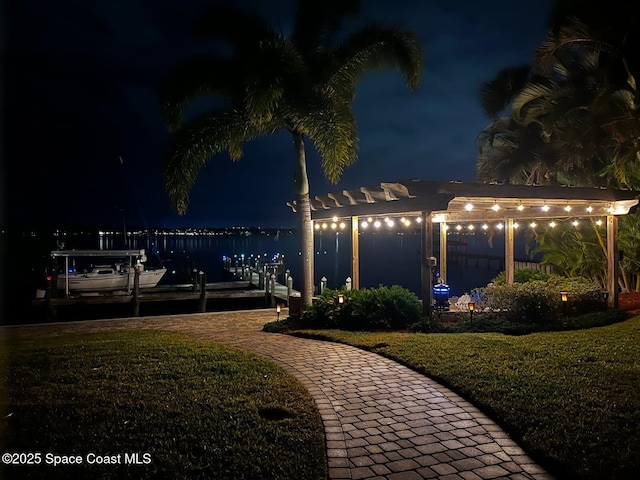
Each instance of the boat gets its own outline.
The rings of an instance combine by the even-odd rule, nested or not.
[[[57,275],[57,288],[68,294],[72,292],[77,293],[98,292],[133,291],[135,283],[135,277],[138,276],[138,284],[140,289],[152,288],[156,286],[165,275],[168,270],[164,267],[151,268],[144,265],[147,260],[144,249],[139,250],[72,250],[66,251],[60,250],[52,251],[51,254],[54,259],[61,257],[65,259],[65,269]],[[112,264],[103,264],[93,265],[86,269],[76,269],[76,258],[85,258],[87,257],[113,258],[118,259]],[[71,258],[72,265],[68,265]]]

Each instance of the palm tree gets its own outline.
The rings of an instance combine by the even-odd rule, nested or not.
[[[321,159],[321,166],[328,180],[337,183],[346,167],[357,159],[357,126],[352,110],[357,84],[365,73],[385,69],[398,69],[411,90],[420,84],[423,62],[423,49],[415,34],[402,28],[369,25],[354,33],[341,43],[336,42],[336,35],[345,17],[358,13],[360,0],[300,0],[292,34],[288,37],[270,27],[261,16],[235,9],[217,6],[204,13],[195,25],[195,37],[200,40],[221,40],[232,48],[232,55],[212,55],[196,57],[169,72],[160,93],[164,113],[172,135],[163,165],[164,187],[172,203],[181,215],[187,210],[189,192],[201,167],[218,153],[227,152],[232,160],[240,159],[244,142],[285,130],[292,135],[296,160],[294,178],[301,246],[303,276],[301,289],[303,307],[310,306],[313,293],[313,237],[306,160],[306,139],[310,140]],[[194,99],[203,95],[217,95],[227,100],[226,109],[211,111],[185,122],[184,110]]]

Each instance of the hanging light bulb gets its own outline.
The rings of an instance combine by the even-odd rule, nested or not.
[[[482,228],[483,230],[487,230],[489,227],[485,222],[482,226]]]
[[[603,222],[601,221],[603,220],[598,219],[595,223],[597,224],[595,225],[601,226]]]
[[[334,222],[331,224],[331,228],[335,230],[337,228],[337,224]]]
[[[368,217],[367,220],[368,223],[372,223],[373,220],[372,217]]]
[[[516,229],[520,226],[519,225],[517,222],[513,224],[513,228]]]
[[[467,230],[473,231],[475,227],[473,226],[475,225],[471,224],[467,227],[469,229]]]
[[[459,223],[456,227],[456,230],[460,231],[461,229],[462,231],[462,227]]]
[[[572,223],[573,226],[576,227],[580,224],[579,223],[578,220],[574,220]]]
[[[327,227],[327,223],[323,223],[322,226],[323,229],[326,229]]]
[[[589,205],[586,209],[587,212],[590,213],[594,210],[593,209],[592,206]]]
[[[422,221],[422,219],[419,215],[417,218],[416,216],[416,221],[417,223],[421,223]]]
[[[518,211],[523,211],[525,207],[521,204],[519,204],[517,208]]]
[[[550,227],[553,228],[557,225],[556,224],[554,221],[551,221],[549,224]]]
[[[500,206],[496,203],[490,208],[494,211],[497,212],[499,209],[500,211]]]
[[[366,220],[361,222],[361,227],[365,229],[368,227],[369,223],[369,222],[366,221]]]
[[[538,225],[534,222],[531,222],[529,226],[532,228],[534,228]]]
[[[504,227],[505,226],[501,223],[498,223],[496,226],[496,227],[498,230],[502,230]]]
[[[316,223],[314,226],[315,230],[319,230],[320,228],[320,224]]]
[[[386,222],[388,226],[389,227],[393,227],[394,225],[394,221],[390,219]]]
[[[465,208],[466,211],[470,211],[473,210],[474,207],[473,204],[469,203],[467,204],[466,204],[464,208]]]
[[[548,211],[550,207],[549,206],[545,204],[546,205],[544,205],[540,208],[545,212],[547,212]]]
[[[571,211],[571,207],[572,206],[568,205],[564,207],[564,209],[566,212],[570,212]]]
[[[379,228],[381,226],[381,222],[378,220],[377,219],[374,223],[374,227],[377,228]]]
[[[339,225],[340,229],[344,229],[346,226],[345,222],[341,222]]]

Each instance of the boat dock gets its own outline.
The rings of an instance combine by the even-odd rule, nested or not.
[[[292,289],[292,281],[287,286],[277,282],[273,268],[266,265],[258,271],[246,266],[233,267],[225,261],[224,272],[233,280],[220,282],[207,283],[205,272],[198,272],[197,280],[192,283],[168,285],[158,285],[152,288],[139,288],[136,281],[131,291],[73,293],[68,294],[55,288],[55,278],[48,278],[46,290],[39,290],[32,302],[33,307],[44,307],[48,319],[56,318],[58,307],[87,306],[130,306],[129,315],[139,316],[141,304],[180,302],[182,308],[196,312],[206,312],[208,302],[210,307],[218,301],[234,301],[240,309],[243,300],[255,308],[275,307],[279,305],[299,310],[300,300],[300,293]]]

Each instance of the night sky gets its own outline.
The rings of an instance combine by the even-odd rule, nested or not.
[[[233,163],[223,154],[209,161],[191,192],[188,214],[180,217],[172,210],[160,180],[162,150],[168,139],[156,92],[163,75],[176,64],[212,46],[191,41],[191,29],[196,18],[211,2],[200,0],[57,0],[22,0],[3,3],[2,123],[4,224],[93,225],[120,224],[123,210],[128,224],[156,227],[258,225],[273,227],[295,226],[295,217],[285,203],[294,198],[292,178],[295,158],[290,134],[283,133],[247,144],[242,160]],[[544,35],[552,1],[470,0],[444,2],[440,0],[365,1],[360,18],[345,25],[345,32],[369,22],[398,23],[417,32],[426,51],[422,86],[410,93],[397,71],[371,74],[360,84],[354,107],[360,135],[359,161],[347,170],[340,184],[332,185],[324,179],[314,152],[307,152],[312,195],[409,178],[472,181],[476,156],[475,138],[488,122],[478,103],[479,88],[503,67],[527,63]],[[296,6],[295,0],[235,1],[240,7],[263,13],[273,25],[288,35]]]

